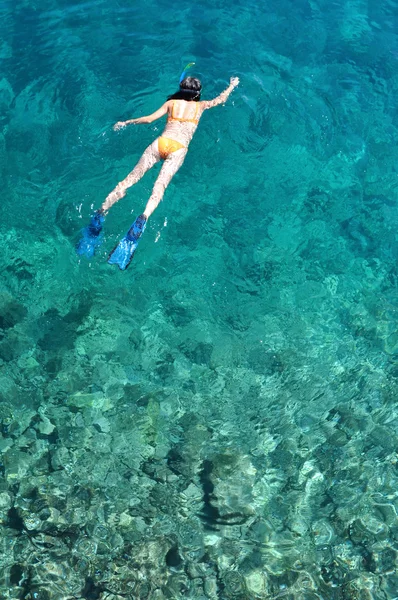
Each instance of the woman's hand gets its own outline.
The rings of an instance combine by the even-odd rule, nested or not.
[[[230,85],[233,87],[237,87],[239,85],[240,81],[238,77],[231,77],[230,80]]]
[[[117,122],[113,127],[113,130],[116,131],[120,130],[121,128],[126,127],[126,122],[125,122],[119,121],[121,122]]]

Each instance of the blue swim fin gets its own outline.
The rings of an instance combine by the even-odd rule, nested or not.
[[[102,230],[103,223],[105,219],[103,212],[98,209],[91,218],[90,223],[82,231],[82,236],[76,247],[76,251],[78,255],[84,255],[90,258],[94,255],[96,248],[100,245],[102,240],[100,235]]]
[[[109,264],[116,264],[121,270],[125,270],[129,265],[132,259],[140,238],[144,231],[146,226],[147,218],[143,215],[138,216],[126,235],[116,246],[109,256],[108,261]]]

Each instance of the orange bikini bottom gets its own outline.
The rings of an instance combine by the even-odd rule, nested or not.
[[[161,159],[165,160],[170,154],[180,149],[185,147],[184,145],[174,140],[164,137],[158,137],[158,148]]]

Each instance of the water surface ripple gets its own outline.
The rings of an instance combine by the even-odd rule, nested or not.
[[[0,600],[140,599],[249,600],[392,600],[397,597],[398,377],[397,287],[398,79],[397,1],[305,0],[166,2],[19,0],[0,3],[0,166],[2,186],[0,324]],[[162,127],[162,122],[113,132],[113,122],[154,112],[176,88],[181,69],[193,60],[207,100],[219,94],[233,75],[242,81],[226,105],[205,113],[184,163],[150,222],[130,269],[122,274],[106,264],[107,255],[145,205],[158,169],[148,175],[108,214],[101,251],[90,261],[79,260],[74,249],[81,228],[119,180],[124,178]]]

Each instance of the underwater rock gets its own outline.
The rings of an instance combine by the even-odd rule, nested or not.
[[[237,600],[250,600],[249,592],[248,592],[245,580],[243,576],[239,572],[230,570],[221,575],[221,580],[223,588],[223,595],[226,599]]]
[[[0,343],[0,358],[6,362],[10,362],[20,357],[22,354],[30,349],[32,345],[32,341],[22,334],[18,334],[13,330],[9,330],[9,331]]]
[[[312,533],[314,540],[315,545],[323,547],[331,543],[335,537],[335,533],[331,524],[326,520],[321,520],[313,523],[311,529],[312,527]]]
[[[85,224],[83,224],[83,220],[78,221],[79,213],[77,213],[75,206],[70,202],[68,197],[67,201],[62,201],[58,204],[56,212],[56,223],[59,228],[64,235],[68,238],[72,238],[76,236],[78,232],[82,229]]]
[[[192,561],[195,565],[202,558],[205,553],[205,548],[203,530],[199,518],[195,519],[191,513],[189,519],[179,524],[177,532],[177,537],[181,554],[184,559],[189,565]]]
[[[365,49],[371,39],[372,29],[369,22],[369,16],[367,12],[367,5],[365,5],[359,0],[348,0],[344,5],[344,11],[339,26],[340,33],[343,40],[351,44],[356,48],[360,49],[362,43]]]
[[[375,573],[380,573],[396,574],[397,555],[397,551],[392,547],[388,547],[379,551],[373,552],[373,564]]]
[[[173,597],[181,598],[186,597],[191,594],[192,588],[192,583],[185,573],[173,573],[168,579],[166,589],[165,588],[166,593]]]
[[[69,396],[68,400],[68,404],[74,407],[79,408],[91,408],[101,412],[105,412],[113,408],[113,405],[109,398],[108,398],[101,392],[86,393],[82,392],[77,392],[74,394]]]
[[[373,249],[373,235],[372,237],[361,219],[357,217],[352,217],[342,222],[341,223],[343,234],[350,239],[355,250],[361,254],[369,255]]]
[[[179,348],[188,359],[194,363],[200,365],[209,365],[211,358],[213,350],[213,346],[209,343],[201,342],[196,343],[191,341],[187,341],[182,345]]]
[[[38,323],[41,335],[38,344],[39,348],[45,351],[58,351],[66,349],[73,349],[76,338],[77,338],[76,327],[59,314],[56,309],[50,309],[40,318]]]
[[[23,432],[28,429],[29,426],[32,421],[37,415],[36,411],[31,408],[22,407],[19,405],[14,406],[14,405],[4,400],[1,405],[0,418],[0,426],[3,439],[12,438],[14,445],[14,440],[19,439]],[[3,389],[8,390],[10,385],[9,378],[0,378],[0,383],[5,384]]]
[[[14,327],[24,319],[27,315],[27,310],[25,306],[16,300],[8,294],[2,293],[0,296],[0,329],[5,331],[9,329]]]
[[[278,353],[270,350],[260,345],[258,347],[251,349],[248,355],[248,365],[257,373],[266,377],[281,373],[285,370],[286,366],[281,355]]]
[[[67,469],[71,464],[71,457],[69,452],[67,448],[63,446],[61,446],[50,450],[49,455],[50,463],[50,467],[52,471]]]
[[[366,545],[368,548],[378,541],[384,540],[388,538],[388,527],[382,522],[377,520],[369,514],[367,517],[354,520],[349,527],[349,538],[355,545]]]
[[[37,360],[29,352],[20,356],[18,360],[18,366],[27,378],[30,378],[40,374],[41,366]]]
[[[266,574],[263,571],[259,570],[257,571],[253,571],[246,575],[245,576],[245,580],[247,589],[249,593],[249,597],[260,598],[264,598],[265,595],[268,594],[268,583]]]
[[[8,519],[8,514],[12,504],[12,499],[9,493],[7,492],[1,492],[0,495],[0,525],[4,525],[3,526],[7,523]]]
[[[5,376],[0,376],[0,401],[4,402],[8,401],[9,402],[18,400],[19,396],[19,392],[18,388],[16,384],[11,377]],[[3,433],[8,433],[9,429],[9,425],[6,425],[6,415],[4,411],[0,416],[2,423]],[[6,430],[3,428],[6,427]]]
[[[204,493],[204,504],[202,518],[211,526],[224,525],[242,525],[254,512],[254,508],[252,492],[256,471],[248,457],[231,451],[221,454],[216,454],[211,461],[204,461],[201,476],[201,481]]]
[[[3,77],[0,81],[0,110],[2,114],[9,109],[15,97],[13,89],[11,85],[6,78]],[[4,44],[3,47],[4,49]]]

